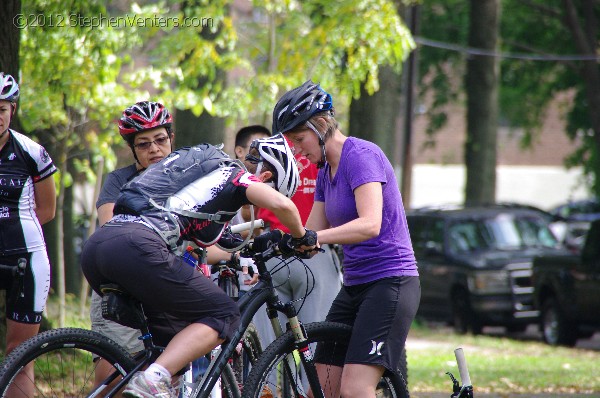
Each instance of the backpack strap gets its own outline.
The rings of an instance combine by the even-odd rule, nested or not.
[[[188,217],[199,219],[204,219],[215,222],[223,224],[229,221],[234,217],[237,212],[219,211],[215,213],[194,212],[192,211],[180,209],[175,211],[175,210],[165,208],[159,204],[150,197],[149,203],[156,208],[167,212],[179,214]]]

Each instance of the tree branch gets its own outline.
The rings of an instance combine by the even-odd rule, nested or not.
[[[572,33],[576,47],[581,54],[589,54],[593,53],[592,49],[591,49],[586,36],[580,24],[579,24],[577,11],[574,4],[573,4],[572,0],[562,0],[565,7],[565,15],[563,20],[568,28]]]
[[[520,0],[521,3],[534,9],[537,11],[554,18],[559,18],[561,17],[561,13],[559,9],[545,5],[537,3],[531,0]],[[600,1],[600,0],[596,0],[596,1]]]

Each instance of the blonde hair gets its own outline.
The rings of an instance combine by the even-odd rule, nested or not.
[[[333,109],[317,113],[311,117],[308,121],[314,125],[322,135],[324,141],[331,137],[338,128],[339,124],[335,118]],[[286,134],[291,134],[299,132],[307,128],[304,123],[287,132]]]

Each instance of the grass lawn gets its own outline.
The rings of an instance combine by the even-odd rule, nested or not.
[[[407,347],[410,392],[427,392],[444,391],[451,392],[452,384],[446,372],[452,372],[457,379],[459,375],[454,355],[454,348],[462,347],[468,364],[470,376],[476,392],[483,393],[501,393],[505,392],[526,394],[541,393],[600,393],[600,351],[560,347],[551,347],[539,341],[520,341],[506,337],[457,335],[447,328],[435,329],[416,325],[411,330]]]
[[[409,388],[412,394],[424,393],[443,392],[449,397],[452,391],[452,383],[446,372],[450,372],[459,377],[454,355],[454,348],[462,347],[468,363],[470,374],[475,390],[475,394],[494,393],[504,397],[506,393],[523,395],[547,393],[568,395],[578,393],[591,394],[600,398],[600,350],[575,348],[551,347],[539,341],[524,341],[501,336],[482,335],[478,336],[454,334],[448,327],[427,327],[417,323],[411,328],[407,345],[409,380]],[[89,313],[87,309],[82,316],[77,298],[69,296],[66,304],[67,326],[90,328]],[[58,302],[52,298],[48,304],[46,315],[53,327],[58,327]]]

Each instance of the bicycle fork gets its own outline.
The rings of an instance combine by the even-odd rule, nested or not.
[[[305,330],[302,326],[298,319],[295,307],[291,302],[284,306],[284,312],[288,319],[290,329],[294,337],[294,344],[299,354],[300,360],[306,373],[306,377],[308,381],[314,398],[324,398],[324,394],[321,387],[317,372],[313,353],[308,341],[307,335]],[[293,390],[293,395],[297,397],[303,397],[302,390],[298,385],[294,376],[290,362],[290,357],[284,364],[284,377],[287,377]],[[291,360],[296,361],[292,356]]]

